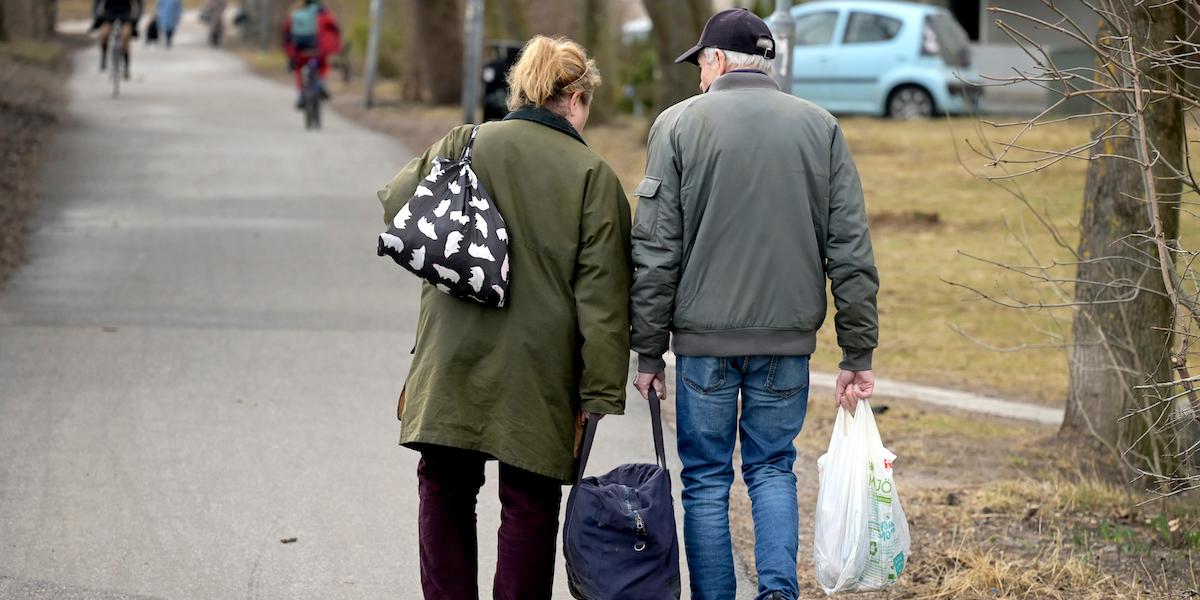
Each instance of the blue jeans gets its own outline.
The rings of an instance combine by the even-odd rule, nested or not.
[[[809,374],[807,356],[677,357],[677,440],[682,469],[685,544],[693,600],[734,600],[736,580],[729,524],[729,490],[734,478],[732,458],[736,440],[740,435],[743,477],[751,497],[756,540],[755,551],[759,600],[773,592],[779,592],[788,600],[798,597],[797,554],[799,524],[795,475],[792,470],[796,454],[793,443],[802,428],[807,409]],[[739,391],[742,398],[740,416],[738,403]]]

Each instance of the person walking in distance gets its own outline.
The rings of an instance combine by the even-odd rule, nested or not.
[[[752,501],[759,600],[791,600],[797,597],[798,512],[793,442],[803,426],[808,401],[809,359],[826,313],[825,279],[830,280],[836,308],[835,327],[842,357],[834,400],[850,409],[873,393],[872,356],[878,337],[876,299],[878,283],[859,178],[839,122],[823,109],[781,91],[770,74],[775,42],[764,21],[743,8],[716,13],[707,23],[698,43],[675,61],[699,64],[701,94],[664,110],[650,129],[645,179],[637,186],[638,208],[632,236],[635,271],[631,292],[632,346],[639,356],[635,385],[645,397],[652,387],[666,395],[664,355],[672,341],[676,356],[678,450],[682,463],[685,545],[694,600],[733,600],[736,582],[728,518],[735,440],[741,440],[742,473]]]
[[[501,519],[494,591],[496,600],[548,600],[552,597],[562,485],[574,480],[578,437],[586,420],[623,412],[629,363],[630,208],[615,172],[581,137],[601,75],[582,47],[566,38],[533,37],[508,75],[510,112],[503,120],[479,126],[470,158],[480,188],[488,191],[504,222],[512,273],[503,308],[492,308],[453,297],[426,283],[423,287],[414,354],[400,402],[401,443],[422,453],[418,469],[420,570],[424,597],[430,600],[478,600],[476,499],[485,478],[485,461],[498,460]],[[464,124],[408,164],[380,194],[386,222],[391,224],[434,167],[434,157],[461,157],[475,127]],[[448,239],[429,243],[459,244]]]
[[[164,39],[165,45],[169,50],[173,45],[173,41],[176,30],[182,17],[183,9],[183,4],[182,0],[157,0],[155,11],[158,26],[160,34]]]

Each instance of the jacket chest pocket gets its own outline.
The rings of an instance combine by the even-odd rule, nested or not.
[[[638,204],[635,223],[632,232],[632,237],[639,239],[651,239],[657,219],[659,201],[657,197],[661,182],[661,178],[646,176],[634,191],[633,195],[638,198]]]

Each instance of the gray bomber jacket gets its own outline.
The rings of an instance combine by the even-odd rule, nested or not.
[[[811,355],[826,312],[825,278],[830,279],[836,308],[835,324],[838,343],[844,352],[840,368],[857,371],[869,369],[878,338],[877,294],[879,282],[870,240],[860,179],[837,119],[814,104],[781,92],[771,77],[756,71],[735,71],[716,79],[708,92],[671,106],[660,115],[650,131],[646,176],[634,192],[639,202],[632,235],[635,272],[631,291],[632,347],[639,355],[639,372],[659,372],[672,334],[675,352],[684,356]]]

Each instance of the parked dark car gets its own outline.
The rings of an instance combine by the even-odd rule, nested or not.
[[[516,63],[523,44],[513,41],[487,41],[485,45],[485,56],[487,61],[482,70],[483,92],[483,121],[501,120],[509,113],[507,106],[508,88],[506,77],[508,72]]]

